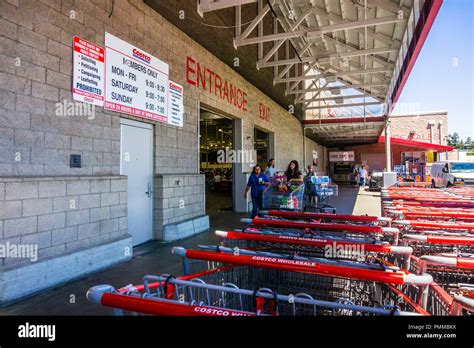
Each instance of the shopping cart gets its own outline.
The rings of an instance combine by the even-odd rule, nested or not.
[[[432,255],[419,257],[412,255],[410,265],[410,272],[417,274],[423,274],[428,273],[433,276],[434,281],[431,285],[429,290],[432,294],[428,297],[427,310],[431,311],[430,307],[443,308],[452,315],[474,315],[474,307],[471,299],[474,298],[474,282],[472,264],[470,264],[470,268],[466,268],[458,267],[452,260],[448,261],[443,259],[439,256]]]
[[[307,179],[307,185],[310,189],[308,191],[308,195],[309,197],[313,195],[317,196],[317,204],[315,205],[310,201],[305,205],[304,210],[315,210],[321,212],[327,212],[336,213],[336,209],[329,204],[331,197],[338,196],[338,185],[332,183],[328,176],[313,176]]]
[[[433,221],[424,220],[394,220],[392,223],[405,231],[414,230],[438,230],[451,231],[466,232],[474,235],[474,223],[460,222]]]
[[[263,210],[259,212],[259,216],[264,218],[267,217],[277,217],[289,219],[316,220],[323,222],[344,221],[349,222],[353,224],[362,224],[381,225],[385,226],[390,227],[392,220],[392,218],[363,215],[335,214],[329,213],[307,212],[280,211],[276,210]]]
[[[288,229],[309,229],[313,231],[334,231],[347,232],[355,234],[366,234],[381,235],[385,234],[396,235],[400,232],[398,228],[369,225],[365,225],[337,222],[339,223],[324,223],[312,221],[296,220],[289,220],[281,218],[271,217],[262,218],[256,217],[252,219],[245,218],[241,219],[241,222],[248,224],[253,227],[266,227]]]
[[[457,291],[453,294],[453,310],[452,308],[453,315],[474,315],[474,286],[470,284],[460,284]]]
[[[428,304],[442,302],[444,298],[429,298],[437,293],[431,289],[433,283],[431,275],[415,275],[383,262],[370,265],[360,265],[345,261],[319,260],[308,258],[296,258],[290,259],[282,255],[244,250],[239,250],[238,254],[233,249],[219,247],[205,246],[200,246],[204,250],[189,250],[179,247],[173,248],[173,252],[183,258],[183,264],[186,271],[201,271],[211,264],[213,268],[225,264],[232,264],[246,267],[257,275],[251,280],[259,287],[266,287],[278,292],[301,292],[312,293],[319,299],[334,301],[341,297],[341,293],[352,302],[359,305],[366,304],[370,306],[376,304],[380,306],[395,305],[406,311],[414,311],[420,314],[449,315],[450,303],[445,303],[441,306],[434,306],[431,311],[424,310]]]
[[[329,297],[336,300],[322,300],[306,292],[281,293],[268,288],[255,288],[253,281],[257,279],[269,280],[272,275],[268,270],[237,266],[228,266],[189,276],[184,279],[176,278],[169,275],[155,276],[148,275],[144,277],[144,285],[130,286],[117,290],[108,284],[91,287],[87,293],[88,300],[94,303],[113,308],[115,315],[133,314],[188,316],[215,316],[298,315],[312,316],[319,315],[349,316],[386,315],[427,315],[426,311],[409,299],[401,300],[396,291],[392,293],[390,287],[376,286],[362,288],[348,282],[341,281],[336,284],[330,284],[338,290]],[[350,299],[355,294],[362,298],[359,304]],[[384,303],[379,305],[377,299]],[[363,305],[370,302],[374,305]],[[375,301],[368,301],[369,297]]]
[[[414,255],[420,256],[423,255],[436,254],[449,252],[474,253],[474,236],[465,234],[452,233],[448,234],[444,233],[435,234],[435,231],[430,231],[424,234],[423,231],[417,234],[407,234],[403,235],[402,244],[406,246],[411,246],[414,250]]]
[[[453,211],[449,209],[445,209],[441,211],[430,209],[432,210],[426,209],[420,210],[398,209],[394,207],[387,211],[387,215],[395,216],[399,219],[404,220],[416,220],[420,219],[423,220],[427,220],[456,221],[460,221],[473,222],[474,218],[474,213],[472,212],[468,213],[464,212]]]
[[[303,209],[304,189],[304,184],[302,183],[287,184],[283,179],[272,180],[272,181],[269,187],[264,191],[263,196],[263,205],[264,209],[293,210],[300,211]]]
[[[284,232],[253,231],[221,231],[217,230],[215,234],[223,238],[223,245],[230,248],[237,249],[244,249],[264,251],[309,257],[322,257],[330,259],[363,260],[375,259],[381,255],[387,254],[391,254],[404,260],[403,267],[407,269],[409,260],[413,250],[411,247],[399,246],[392,246],[389,243],[373,237],[348,237],[339,235],[306,233],[301,235]]]

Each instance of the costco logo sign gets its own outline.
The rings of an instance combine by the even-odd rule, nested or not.
[[[150,64],[151,60],[151,57],[141,52],[134,48],[132,52],[134,57],[139,59],[148,64]]]
[[[169,85],[169,87],[179,92],[183,92],[183,89],[179,86],[170,82]]]

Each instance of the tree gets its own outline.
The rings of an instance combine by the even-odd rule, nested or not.
[[[460,140],[459,134],[456,132],[452,133],[454,134],[449,134],[448,137],[448,145],[456,147],[459,144]]]
[[[473,146],[472,142],[471,137],[468,137],[465,142],[464,144],[466,149],[471,149]]]

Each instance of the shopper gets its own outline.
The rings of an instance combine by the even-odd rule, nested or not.
[[[301,183],[303,180],[303,176],[301,172],[299,170],[299,165],[297,161],[296,160],[292,160],[289,164],[287,169],[285,173],[285,175],[287,179],[288,184],[290,185],[293,183]]]
[[[214,177],[214,182],[216,183],[220,183],[222,179],[221,172],[221,170],[219,169],[217,169],[216,174]]]
[[[275,161],[274,159],[270,159],[268,162],[265,172],[265,174],[270,180],[274,178],[275,176]]]
[[[252,207],[253,205],[251,219],[257,216],[259,210],[263,209],[263,193],[270,184],[268,177],[263,173],[261,171],[261,167],[257,164],[253,169],[253,171],[248,181],[243,198],[247,199],[248,191],[251,190]]]
[[[308,172],[305,178],[305,187],[308,197],[309,195],[310,201],[310,206],[316,207],[317,205],[317,196],[316,187],[312,180],[312,176],[316,176],[312,165],[308,165]]]
[[[360,186],[365,187],[366,185],[368,174],[366,169],[365,166],[362,165],[360,168],[359,174],[360,176],[360,180],[359,182]]]
[[[357,187],[359,180],[359,174],[357,170],[358,169],[354,169],[352,173],[349,174],[349,179],[350,183],[353,188],[357,188]]]

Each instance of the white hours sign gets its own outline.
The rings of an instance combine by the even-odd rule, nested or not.
[[[168,85],[169,65],[144,51],[108,33],[105,34],[106,58],[106,74],[105,78],[106,84],[105,103],[104,108],[115,111],[162,122],[168,122]]]

